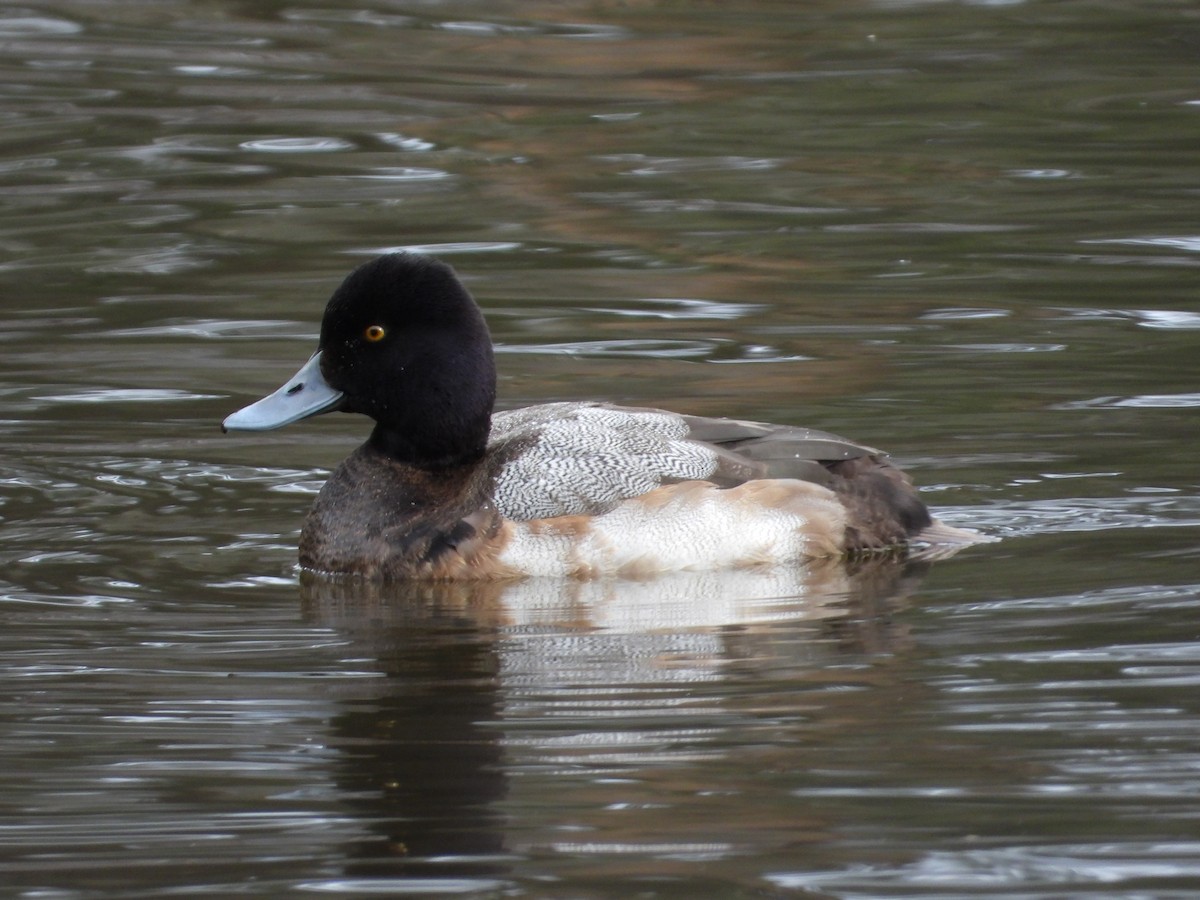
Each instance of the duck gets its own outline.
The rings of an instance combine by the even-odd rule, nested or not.
[[[397,252],[374,258],[351,271],[325,306],[316,351],[280,389],[224,418],[222,431],[264,432],[333,411],[367,415],[375,423],[368,438],[330,473],[304,521],[299,540],[299,565],[305,572],[380,580],[648,577],[674,571],[786,565],[973,543],[982,536],[935,520],[907,475],[883,452],[820,430],[593,401],[553,402],[496,412],[497,373],[491,337],[483,312],[450,265],[425,253]]]

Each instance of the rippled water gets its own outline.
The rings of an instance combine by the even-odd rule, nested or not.
[[[406,896],[1192,897],[1200,887],[1200,554],[1197,470],[1200,89],[1195,78],[1200,19],[1189,2],[828,3],[114,2],[32,2],[0,8],[0,679],[0,894],[31,897]],[[223,415],[282,382],[309,353],[327,293],[356,262],[395,246],[426,249],[455,263],[486,309],[500,354],[502,406],[583,396],[817,426],[892,450],[947,519],[1004,538],[931,566],[687,575],[652,582],[400,588],[381,594],[300,581],[294,565],[299,521],[327,472],[363,435],[363,421],[335,416],[264,436],[219,435]]]

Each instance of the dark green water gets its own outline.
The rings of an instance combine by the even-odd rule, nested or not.
[[[114,2],[30,2],[0,8],[0,895],[31,898],[288,896],[1185,898],[1200,890],[1200,507],[1195,446],[1200,435],[1200,11],[1188,2],[832,3]],[[375,597],[299,583],[294,550],[303,514],[328,470],[364,436],[364,420],[332,416],[259,437],[220,435],[221,417],[281,383],[309,353],[327,294],[356,263],[392,247],[423,247],[455,264],[486,310],[500,354],[502,406],[582,397],[811,425],[891,450],[947,520],[1004,538],[919,571],[674,577],[651,583],[402,589]]]

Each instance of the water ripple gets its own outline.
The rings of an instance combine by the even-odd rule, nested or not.
[[[1173,492],[1165,496],[1157,493],[1126,497],[1049,499],[1024,502],[1006,502],[959,508],[939,507],[939,513],[961,526],[979,529],[992,534],[1007,536],[1102,531],[1122,529],[1191,526],[1200,525],[1200,498]]]
[[[223,395],[195,393],[176,389],[93,389],[71,393],[40,395],[36,395],[31,399],[62,403],[83,403],[87,404],[184,401],[208,399],[218,399]]]
[[[345,177],[356,179],[395,182],[406,182],[438,180],[452,177],[452,173],[440,169],[412,167],[378,167],[373,169],[367,174],[356,174]]]
[[[677,298],[640,298],[635,302],[646,305],[634,308],[586,307],[583,311],[630,318],[651,318],[669,320],[689,320],[696,319],[733,320],[764,310],[765,306],[760,304],[710,301],[699,299]]]
[[[275,319],[196,319],[159,325],[116,329],[104,332],[107,337],[186,337],[206,339],[228,340],[242,337],[260,339],[265,336],[311,341],[315,340],[317,336],[309,326],[295,321]]]
[[[498,353],[540,355],[560,355],[590,357],[693,358],[703,358],[713,353],[723,342],[718,340],[700,341],[633,339],[615,339],[598,341],[582,341],[563,343],[514,344],[498,344],[495,349]]]
[[[1072,885],[1103,891],[1109,897],[1128,883],[1129,897],[1170,896],[1170,881],[1181,880],[1177,887],[1185,889],[1200,877],[1200,844],[1185,841],[1124,842],[1116,843],[1037,844],[930,852],[910,864],[897,866],[866,865],[837,870],[768,873],[767,880],[784,889],[837,893],[841,897],[901,889],[906,893],[915,890],[937,891],[940,896],[952,892],[988,890],[989,896],[1032,897],[1059,896]],[[1160,886],[1153,894],[1145,894],[1139,887],[1148,879]],[[1009,888],[1011,893],[994,893]]]
[[[710,170],[767,170],[776,168],[781,164],[780,160],[764,158],[736,156],[696,157],[652,157],[640,154],[617,154],[596,157],[598,161],[635,165],[625,173],[637,176],[651,176],[698,172]]]
[[[483,894],[499,896],[508,891],[517,890],[515,883],[498,879],[455,877],[431,878],[406,877],[342,878],[302,882],[295,885],[297,891],[316,893],[328,893],[349,896],[380,896],[395,897],[418,896],[423,897],[461,894],[475,896]],[[497,864],[504,864],[504,858],[496,859]]]
[[[1200,393],[1182,393],[1180,394],[1153,394],[1128,397],[1105,396],[1053,405],[1052,409],[1110,409],[1133,408],[1147,409],[1160,408],[1171,409],[1200,407]]]
[[[1054,312],[1070,319],[1095,320],[1132,320],[1139,325],[1146,328],[1166,330],[1191,330],[1200,329],[1200,313],[1189,310],[1096,308],[1086,307],[1077,308],[1052,308]]]
[[[523,245],[513,242],[483,241],[475,242],[458,242],[411,244],[364,248],[347,251],[356,255],[372,256],[400,252],[424,253],[437,256],[444,255],[501,252],[509,252],[520,249]]]
[[[58,36],[76,34],[83,31],[83,26],[70,20],[38,16],[0,16],[0,37]]]
[[[1140,246],[1162,247],[1172,249],[1180,249],[1193,252],[1200,252],[1200,236],[1193,235],[1183,236],[1173,236],[1165,235],[1161,236],[1085,240],[1080,242],[1087,244],[1116,244]]]
[[[356,149],[351,142],[336,137],[289,137],[287,138],[266,138],[243,142],[238,146],[244,150],[273,153],[292,153],[315,152],[322,153],[346,151]]]

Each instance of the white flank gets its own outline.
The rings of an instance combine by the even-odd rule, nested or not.
[[[788,480],[755,481],[724,491],[707,482],[692,481],[666,486],[593,517],[574,516],[508,523],[508,541],[498,561],[526,575],[558,577],[647,576],[670,571],[765,565],[830,555],[839,551],[845,512],[829,490],[804,482]]]

